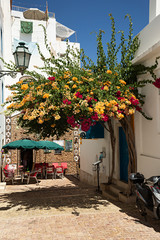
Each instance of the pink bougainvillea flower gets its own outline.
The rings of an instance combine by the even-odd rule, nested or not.
[[[91,115],[92,120],[96,121],[100,118],[98,118],[98,114],[96,112],[92,117]]]
[[[83,96],[79,93],[81,92],[78,92],[74,95],[78,98],[81,98],[82,100]]]
[[[153,82],[153,84],[154,86],[158,88],[160,88],[160,78],[158,78],[158,80],[157,78],[155,82]]]
[[[119,97],[121,93],[121,91],[117,91],[116,95],[118,96],[116,97]]]
[[[104,87],[105,86],[101,87],[101,90],[105,89],[104,88]]]
[[[141,107],[137,106],[136,105],[136,110],[140,112],[142,109]]]
[[[109,119],[108,115],[104,114],[103,115],[102,121],[103,120],[105,122],[109,120]]]
[[[135,97],[131,97],[130,99],[130,103],[131,101],[132,105],[137,106],[139,104],[139,100],[134,98]]]
[[[48,80],[53,81],[55,81],[55,77],[48,77]]]
[[[82,119],[84,120],[81,122],[81,127],[82,131],[88,131],[90,128],[92,124],[92,122],[90,118],[86,119]]]
[[[126,99],[124,97],[117,97],[118,100]]]

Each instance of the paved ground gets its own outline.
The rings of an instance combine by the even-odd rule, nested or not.
[[[110,201],[97,194],[94,187],[88,186],[81,183],[73,177],[62,178],[64,179],[42,180],[38,185],[34,184],[24,185],[7,185],[6,189],[4,193],[0,192],[0,239],[7,240],[69,240],[124,240],[160,240],[160,221],[157,220],[149,216],[147,222],[139,214],[134,205],[129,205]]]

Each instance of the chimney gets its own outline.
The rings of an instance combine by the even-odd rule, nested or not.
[[[149,5],[149,22],[150,22],[160,14],[160,0],[150,0]]]

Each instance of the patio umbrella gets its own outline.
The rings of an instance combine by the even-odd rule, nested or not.
[[[37,8],[31,8],[23,12],[23,14],[24,18],[28,19],[41,20],[45,20],[46,18],[45,12],[42,11]]]
[[[64,148],[58,144],[54,142],[50,141],[38,141],[36,146],[38,149],[42,149],[55,150],[64,150]]]
[[[37,142],[32,140],[26,139],[21,139],[23,140],[18,140],[11,142],[7,144],[2,147],[3,149],[7,148],[5,149],[37,149]]]

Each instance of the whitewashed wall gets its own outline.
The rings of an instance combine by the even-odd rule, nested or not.
[[[146,119],[141,115],[137,113],[135,119],[135,131],[136,139],[137,159],[137,170],[145,175],[145,177],[149,177],[155,175],[160,175],[160,92],[157,88],[152,85],[148,84],[146,87],[141,90],[141,93],[146,95],[145,104],[143,109],[146,114],[154,120],[150,120],[152,121]],[[150,12],[152,19],[150,23],[140,32],[139,37],[141,41],[140,47],[133,62],[133,63],[137,64],[139,63],[143,64],[147,66],[152,66],[155,62],[156,57],[160,56],[160,35],[158,30],[160,25],[160,15],[158,15],[160,12],[160,6],[159,2],[154,0],[151,4],[151,0],[150,3]],[[139,76],[139,80],[146,79],[153,79],[148,75],[142,75],[144,76]],[[160,60],[159,65],[155,72],[158,78],[160,78]]]
[[[94,170],[93,172],[93,163],[94,163],[99,160],[100,152],[102,152],[102,150],[105,150],[106,156],[100,165],[100,183],[105,182],[107,182],[107,177],[109,176],[110,166],[110,161],[109,163],[110,157],[110,137],[108,133],[108,132],[105,131],[104,138],[100,139],[82,139],[82,142],[80,146],[80,177],[81,181],[86,182],[90,184],[95,185],[97,184],[97,174]]]

